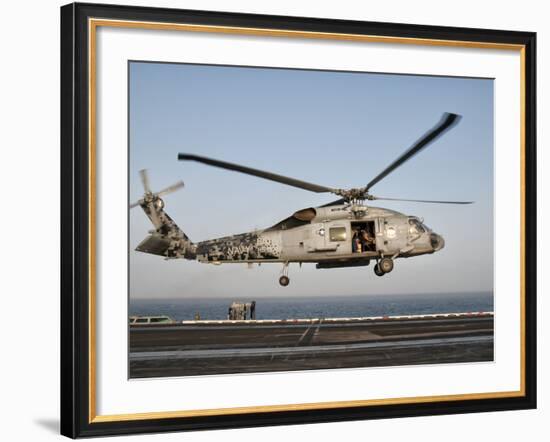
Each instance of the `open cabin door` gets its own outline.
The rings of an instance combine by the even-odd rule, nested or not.
[[[378,249],[377,241],[378,235],[377,223],[374,219],[369,221],[351,222],[351,253],[355,253],[376,252]]]

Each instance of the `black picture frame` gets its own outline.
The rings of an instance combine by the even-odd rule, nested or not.
[[[71,438],[123,434],[245,427],[433,415],[536,408],[536,123],[536,33],[524,32],[323,19],[157,8],[72,3],[61,8],[61,433]],[[90,196],[89,175],[90,160],[88,151],[89,129],[89,28],[89,18],[96,18],[167,23],[180,23],[262,29],[273,29],[322,33],[347,34],[497,44],[519,45],[523,48],[524,88],[524,278],[522,282],[524,293],[524,396],[501,397],[429,402],[280,411],[189,417],[172,417],[95,421],[91,410],[94,406],[90,393],[93,383],[90,378],[90,308],[89,287],[90,279],[89,206]]]

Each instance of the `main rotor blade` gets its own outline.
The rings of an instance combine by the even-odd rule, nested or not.
[[[444,113],[439,123],[430,130],[424,135],[411,147],[393,162],[385,169],[368,183],[366,187],[367,191],[377,183],[422,150],[428,145],[459,122],[462,116],[452,113]]]
[[[262,178],[303,189],[318,193],[330,192],[334,192],[335,189],[303,181],[288,177],[248,167],[196,155],[183,153],[178,153],[178,160],[194,161],[206,164],[212,166],[230,170]]]
[[[139,172],[142,183],[143,186],[146,193],[149,192],[150,192],[150,188],[147,170],[145,169],[143,169],[139,171]]]
[[[156,193],[157,197],[161,197],[176,191],[184,187],[184,181],[180,181]]]
[[[140,203],[141,202],[137,201],[135,202],[131,204],[130,204],[129,208],[131,209],[140,205]]]
[[[380,197],[372,196],[371,194],[370,199],[375,200],[401,201],[412,202],[428,203],[451,204],[460,204],[462,205],[467,204],[471,204],[474,202],[472,201],[453,201],[431,200],[418,200],[414,199],[392,198]]]
[[[395,198],[377,197],[372,195],[367,199],[372,200],[379,200],[398,201],[413,202],[428,203],[451,204],[462,204],[460,205],[471,204],[475,201],[457,201],[423,200],[409,199]],[[347,203],[345,199],[341,198],[341,199],[336,200],[319,207],[328,207]]]

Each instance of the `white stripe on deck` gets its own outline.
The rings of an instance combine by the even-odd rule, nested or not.
[[[494,313],[489,311],[483,311],[479,312],[443,313],[408,315],[380,316],[354,317],[317,318],[276,319],[248,320],[185,320],[178,323],[191,325],[200,324],[286,324],[308,324],[313,322],[317,322],[321,320],[326,323],[329,322],[354,321],[392,320],[420,319],[453,318],[466,317],[466,318],[482,316],[494,316]]]

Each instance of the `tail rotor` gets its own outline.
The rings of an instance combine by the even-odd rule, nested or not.
[[[142,182],[143,188],[144,186],[145,193],[152,193],[150,189],[148,174],[147,170],[145,169],[143,169],[139,171],[139,174]]]
[[[184,187],[183,181],[179,181],[157,192],[153,192],[150,187],[150,183],[148,173],[146,169],[141,169],[139,173],[144,190],[144,194],[142,198],[134,203],[130,204],[129,208],[131,209],[138,206],[141,206],[150,218],[152,223],[157,229],[162,225],[162,221],[160,218],[160,213],[164,206],[164,202],[161,197],[163,197]]]
[[[169,194],[174,192],[184,187],[184,182],[180,180],[176,183],[156,193],[157,197],[162,197]]]

